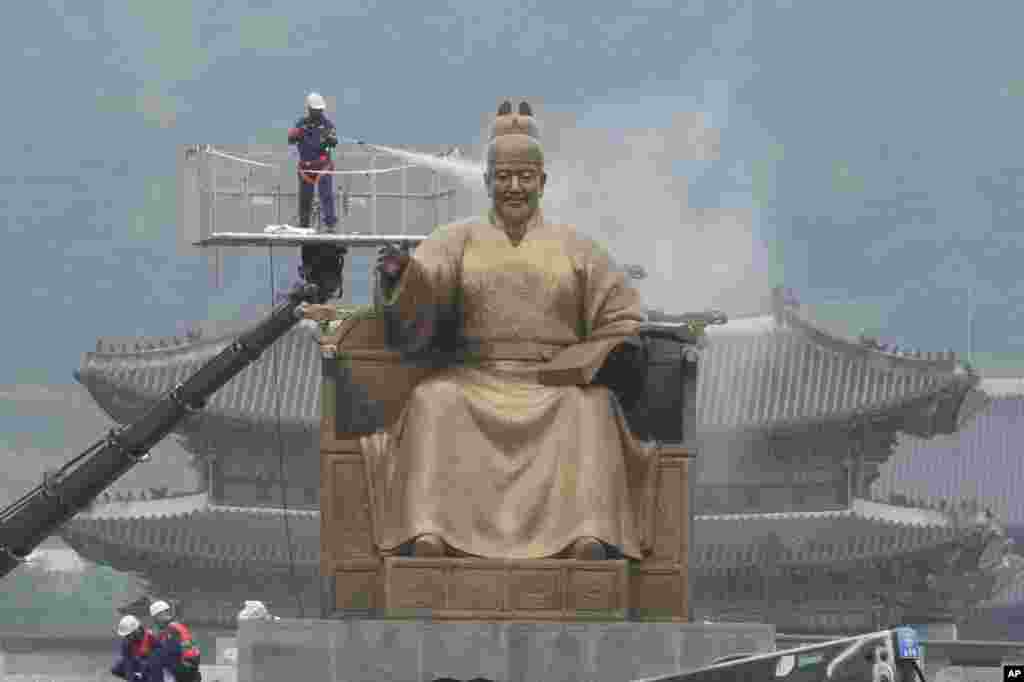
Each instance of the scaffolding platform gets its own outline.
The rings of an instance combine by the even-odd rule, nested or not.
[[[182,146],[179,155],[179,227],[183,243],[193,247],[228,247],[297,246],[337,242],[354,247],[402,243],[416,244],[439,225],[463,218],[472,210],[458,180],[449,174],[424,166],[410,164],[407,159],[358,145],[342,144],[335,150],[334,199],[338,223],[332,228],[318,224],[319,209],[313,211],[314,234],[302,234],[295,228],[275,233],[272,227],[299,223],[297,157],[295,150],[282,145],[215,146],[190,144]],[[435,145],[431,147],[403,147],[403,151],[442,158],[452,147]]]
[[[381,247],[387,245],[405,245],[414,246],[426,238],[426,235],[404,235],[323,233],[305,234],[283,232],[257,233],[226,232],[212,234],[200,240],[196,245],[203,247],[227,247],[302,246],[317,244],[336,244],[348,247]]]

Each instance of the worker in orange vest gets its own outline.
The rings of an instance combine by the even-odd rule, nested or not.
[[[153,632],[143,626],[141,622],[134,615],[126,615],[121,619],[116,630],[117,634],[121,638],[120,657],[111,669],[111,674],[130,682],[149,682],[153,680],[159,681],[161,677],[152,675],[153,670],[150,665],[157,656],[158,641]]]
[[[149,609],[157,629],[157,639],[160,647],[158,665],[166,672],[170,672],[176,682],[201,682],[200,665],[200,651],[189,629],[184,624],[173,619],[170,605],[165,601],[153,602]]]

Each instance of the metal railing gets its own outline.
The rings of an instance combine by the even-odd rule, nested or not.
[[[297,224],[299,184],[294,154],[283,146],[264,148],[214,147],[210,145],[185,145],[179,155],[179,227],[186,242],[198,246],[222,246],[212,236],[220,233],[243,234],[262,234],[266,225]],[[451,222],[459,217],[457,181],[431,168],[407,164],[395,158],[382,167],[377,162],[388,157],[385,153],[352,145],[340,145],[335,153],[334,195],[339,223],[337,232],[377,235],[379,224],[385,224],[401,235],[425,235],[441,222]],[[440,152],[439,148],[416,150],[432,154]]]

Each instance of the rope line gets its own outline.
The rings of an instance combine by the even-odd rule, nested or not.
[[[312,175],[376,175],[400,171],[406,169],[417,167],[415,164],[404,164],[406,165],[375,169],[321,171],[303,170],[304,173]],[[209,145],[204,149],[209,154],[237,162],[260,167],[277,169],[282,170],[282,166],[256,161],[226,153],[216,149]]]
[[[223,158],[251,165],[269,168],[278,168],[279,166],[240,157],[225,153],[215,149],[211,145],[207,145],[205,149],[206,152]]]
[[[304,618],[304,609],[301,594],[297,588],[294,553],[289,521],[282,427],[281,420],[281,394],[278,370],[278,346],[275,342],[270,349],[272,361],[272,379],[271,383],[274,388],[276,420],[276,441],[279,463],[279,480],[282,502],[282,514],[288,558],[290,581],[290,590],[297,603],[300,618]],[[273,246],[268,246],[271,302],[272,309],[276,302],[276,294]]]

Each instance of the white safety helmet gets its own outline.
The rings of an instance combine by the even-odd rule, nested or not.
[[[311,92],[306,99],[306,104],[309,109],[314,110],[324,110],[326,107],[326,103],[323,97],[318,92]]]
[[[165,612],[170,611],[171,609],[170,605],[165,601],[160,600],[155,602],[150,605],[150,615],[154,617],[159,614]]]
[[[122,637],[126,637],[139,629],[141,625],[140,621],[133,615],[125,615],[120,621],[117,627],[117,634]]]
[[[238,615],[238,621],[257,620],[280,620],[280,618],[271,615],[263,602],[256,600],[244,601],[244,607]]]

